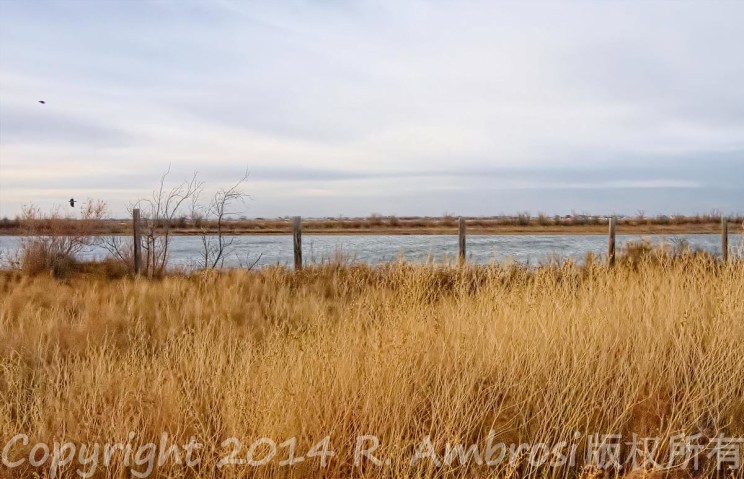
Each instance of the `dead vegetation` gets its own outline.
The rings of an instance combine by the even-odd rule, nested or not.
[[[466,218],[469,234],[606,234],[607,216],[583,214],[563,215],[531,214],[524,212],[516,215],[486,216],[472,216]],[[367,217],[303,218],[303,231],[312,234],[450,234],[457,229],[457,217],[447,213],[440,217],[388,216],[373,214]],[[190,235],[215,234],[221,231],[231,234],[291,234],[291,217],[277,218],[247,218],[236,215],[231,218],[206,217],[200,214],[193,215],[183,211],[169,219],[168,226],[170,234],[186,234]],[[618,218],[618,226],[621,232],[631,234],[672,233],[716,233],[720,231],[721,214],[717,211],[705,214],[693,215],[626,216]],[[131,221],[110,219],[99,222],[99,229],[105,234],[131,234]],[[0,220],[0,234],[22,234],[19,219],[13,220]],[[729,216],[733,232],[740,230],[744,222],[744,216]]]
[[[489,467],[472,464],[436,467],[430,459],[410,466],[411,453],[427,434],[441,458],[447,443],[481,444],[492,430],[498,443],[584,442],[591,433],[660,436],[662,443],[657,459],[664,461],[672,435],[701,433],[705,441],[719,434],[744,437],[744,262],[736,260],[724,265],[709,256],[683,250],[663,252],[640,247],[609,269],[593,261],[584,266],[563,262],[530,269],[511,264],[454,268],[399,264],[379,267],[327,265],[295,273],[281,268],[168,276],[156,281],[75,276],[64,281],[7,271],[0,278],[0,438],[26,432],[31,442],[65,440],[80,443],[113,441],[135,431],[134,445],[159,440],[164,431],[179,445],[196,436],[205,444],[200,465],[190,469],[165,463],[149,477],[393,477],[614,477],[581,467],[535,468],[524,462]],[[217,462],[231,450],[220,445],[228,437],[240,438],[243,457],[249,444],[263,436],[280,443],[295,436],[298,456],[328,435],[335,454],[322,469],[316,457],[287,468],[277,464],[288,453],[283,447],[267,465],[217,467]],[[391,458],[391,465],[352,467],[356,437],[367,433],[379,437],[378,457]],[[681,466],[671,471],[632,471],[628,465],[609,471],[621,477],[713,477],[716,465],[704,457],[697,475]],[[46,472],[26,466],[0,470],[2,478],[21,479]],[[120,457],[110,468],[97,470],[95,477],[129,477]],[[31,447],[16,444],[11,457],[27,456]]]

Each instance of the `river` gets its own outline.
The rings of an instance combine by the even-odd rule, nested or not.
[[[341,259],[345,261],[372,264],[391,262],[403,259],[409,262],[419,263],[427,261],[444,262],[453,260],[457,253],[457,235],[311,235],[303,235],[303,255],[305,264],[310,264]],[[580,261],[590,252],[601,255],[606,252],[607,237],[602,235],[470,235],[467,239],[467,260],[481,264],[508,259],[527,264],[538,264],[553,258],[570,258]],[[292,240],[290,235],[272,236],[244,236],[231,237],[234,241],[230,252],[225,259],[224,267],[239,267],[256,263],[257,267],[269,265],[291,265],[293,260]],[[721,255],[721,236],[714,234],[689,234],[685,235],[617,235],[618,252],[627,242],[646,239],[654,243],[678,244],[685,242],[691,247]],[[180,267],[192,267],[198,264],[202,238],[194,236],[173,236],[170,248],[169,265]],[[3,263],[17,251],[21,243],[21,236],[0,236],[0,253]],[[730,256],[744,257],[742,234],[729,235]],[[100,259],[106,256],[106,250],[94,245],[82,254],[83,259]]]

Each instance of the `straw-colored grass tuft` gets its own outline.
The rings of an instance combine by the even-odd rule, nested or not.
[[[175,444],[186,444],[192,435],[203,445],[198,466],[156,465],[150,477],[403,477],[702,477],[712,474],[716,464],[702,456],[699,476],[682,467],[663,472],[623,466],[603,472],[578,464],[572,467],[534,467],[523,461],[490,466],[455,463],[438,467],[428,458],[411,465],[411,456],[427,435],[441,459],[447,443],[484,446],[490,430],[495,443],[577,443],[580,457],[590,434],[659,436],[662,446],[655,460],[665,461],[669,439],[679,433],[744,437],[744,261],[733,261],[724,266],[703,254],[620,261],[614,270],[598,265],[555,264],[533,269],[502,265],[453,268],[401,265],[379,267],[335,266],[308,268],[297,274],[276,267],[256,272],[203,273],[155,280],[76,278],[63,280],[6,273],[0,278],[0,444],[21,433],[29,435],[29,445],[14,444],[9,457],[26,459],[34,442],[88,444],[121,441],[134,431],[133,445],[159,441],[164,431]],[[278,448],[276,458],[263,466],[235,465],[217,469],[217,462],[233,449],[221,443],[231,436],[242,441],[241,458],[256,439],[267,436],[279,444],[294,437],[301,464],[278,466],[288,453],[287,444]],[[357,436],[376,435],[381,445],[373,454],[391,464],[353,464]],[[49,463],[36,469],[27,462],[17,468],[0,467],[0,476],[10,479],[49,475]],[[328,435],[335,454],[324,468],[306,452]],[[120,453],[107,468],[99,467],[94,477],[131,477]],[[63,472],[73,478],[77,458]]]

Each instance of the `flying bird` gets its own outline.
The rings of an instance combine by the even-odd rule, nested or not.
[[[46,101],[44,100],[40,100],[37,102],[43,105],[46,104]]]
[[[71,198],[70,200],[69,198],[69,203],[71,207],[74,207],[76,202],[77,201],[73,198]]]

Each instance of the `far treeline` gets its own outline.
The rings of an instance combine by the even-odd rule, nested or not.
[[[439,217],[389,216],[374,214],[367,217],[345,217],[303,218],[303,231],[307,234],[451,234],[458,229],[458,216],[447,214]],[[512,215],[465,217],[469,234],[606,234],[607,216],[581,214],[561,215],[530,214],[526,212]],[[715,211],[707,214],[689,215],[669,215],[647,216],[643,214],[617,217],[617,224],[621,233],[638,234],[653,234],[718,233],[720,229],[721,213]],[[240,218],[225,218],[219,227],[226,234],[290,234],[292,229],[292,218]],[[180,216],[161,226],[170,230],[171,234],[187,235],[218,231],[217,221],[200,217]],[[3,217],[0,221],[0,235],[22,235],[29,231],[28,221],[39,222],[32,227],[37,234],[44,231],[44,219],[32,220],[20,218],[10,219]],[[96,219],[92,229],[98,234],[130,234],[132,226],[131,219]],[[78,219],[56,217],[54,228],[58,234],[66,222],[71,232],[76,232]],[[727,217],[733,228],[732,233],[738,233],[736,226],[744,223],[744,215],[736,215]]]

